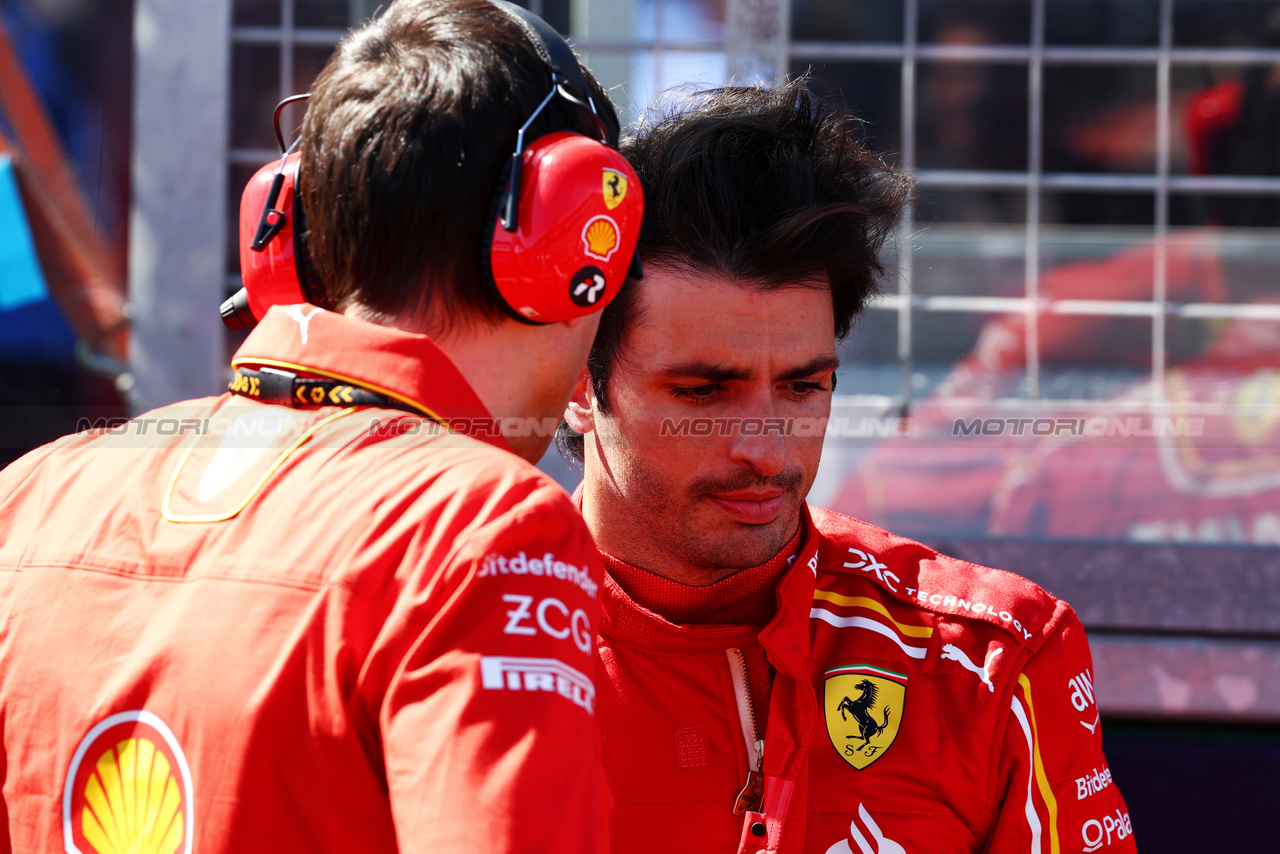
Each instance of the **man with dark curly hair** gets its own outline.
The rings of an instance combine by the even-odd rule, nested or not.
[[[562,445],[586,464],[578,501],[606,562],[600,698],[607,773],[616,803],[611,826],[612,851],[921,854],[949,852],[1133,851],[1131,824],[1103,758],[1085,631],[1069,606],[1016,575],[964,563],[864,523],[805,504],[818,467],[838,363],[836,343],[877,288],[880,250],[912,194],[911,181],[859,144],[859,123],[840,105],[817,97],[799,80],[775,89],[731,88],[703,93],[637,130],[622,148],[638,173],[647,201],[641,240],[647,274],[606,310],[589,364],[566,413]]]

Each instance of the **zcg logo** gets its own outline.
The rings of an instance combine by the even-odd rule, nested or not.
[[[571,636],[575,644],[583,653],[590,654],[594,637],[587,613],[581,608],[574,610],[571,615],[569,608],[560,600],[549,596],[539,601],[533,596],[509,594],[502,596],[503,601],[516,606],[505,613],[508,619],[504,630],[504,634],[534,636],[541,632],[560,641]],[[564,621],[561,625],[554,625],[549,617],[552,612],[558,615],[556,622]]]

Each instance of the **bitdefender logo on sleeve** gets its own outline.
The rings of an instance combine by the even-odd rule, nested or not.
[[[480,570],[477,574],[477,578],[496,577],[500,575],[541,576],[569,581],[594,598],[598,591],[598,583],[591,579],[588,566],[579,567],[560,560],[553,554],[547,553],[540,557],[528,557],[523,550],[514,555],[486,554],[480,564]]]
[[[64,786],[62,813],[65,851],[75,854],[114,854],[121,851],[142,854],[191,854],[194,828],[191,773],[181,748],[169,727],[155,714],[141,709],[113,714],[92,727],[81,741],[73,755]]]

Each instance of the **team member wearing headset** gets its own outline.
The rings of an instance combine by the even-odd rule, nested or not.
[[[593,682],[601,568],[591,539],[566,494],[534,468],[590,348],[601,307],[617,294],[632,260],[643,203],[634,175],[613,148],[618,123],[603,94],[552,29],[521,9],[483,0],[398,0],[381,16],[346,37],[316,82],[298,152],[251,183],[245,199],[245,298],[223,309],[232,323],[259,323],[235,356],[231,393],[159,409],[114,430],[66,437],[11,464],[0,480],[0,851],[266,851],[595,852],[602,841],[603,784]]]

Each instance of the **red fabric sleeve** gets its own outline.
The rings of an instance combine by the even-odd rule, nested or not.
[[[429,618],[392,677],[382,701],[380,726],[392,812],[400,851],[469,854],[492,852],[596,852],[604,848],[607,796],[595,703],[596,635],[599,625],[600,560],[587,530],[565,496],[559,495],[498,519],[454,546],[450,561],[424,593]]]
[[[1003,794],[994,831],[984,850],[990,854],[1041,852],[1045,854],[1128,854],[1136,851],[1129,812],[1111,776],[1103,751],[1099,715],[1092,682],[1092,665],[1084,629],[1073,611],[1068,611],[1057,630],[1024,668],[1015,687],[1000,760],[1000,777]]]

